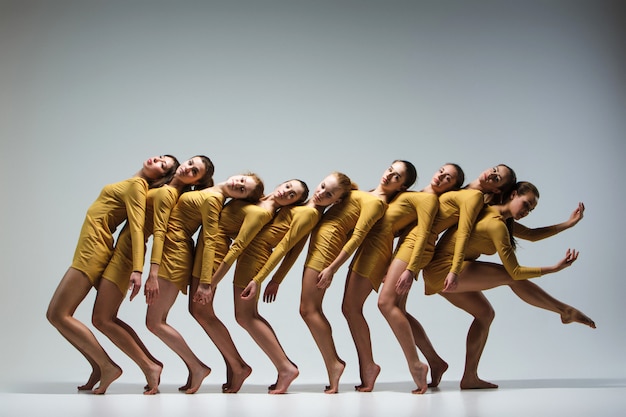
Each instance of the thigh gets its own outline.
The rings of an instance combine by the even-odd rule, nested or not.
[[[116,317],[120,306],[123,300],[124,296],[120,291],[118,286],[110,280],[102,279],[98,288],[94,305],[93,314],[94,316],[110,318],[112,319]]]
[[[343,301],[344,304],[356,306],[363,306],[367,298],[373,289],[372,284],[368,279],[353,271],[350,271],[347,279],[345,285]]]
[[[475,292],[451,293],[440,293],[444,298],[457,307],[465,311],[475,317],[483,316],[484,314],[491,313],[493,310],[492,306],[482,292],[477,291]]]
[[[311,268],[306,267],[303,273],[301,295],[301,305],[313,305],[321,308],[323,299],[326,289],[321,289],[317,287],[318,278],[319,272]]]
[[[179,291],[178,287],[170,281],[159,277],[158,279],[159,285],[159,295],[156,299],[147,309],[147,315],[148,319],[154,319],[165,320],[178,295]]]
[[[466,265],[458,278],[458,286],[453,292],[481,291],[512,283],[513,279],[502,265],[493,263],[477,261],[466,262]]]
[[[84,299],[92,287],[91,282],[84,273],[74,268],[70,267],[65,274],[55,291],[50,302],[49,309],[58,313],[73,315],[78,306]]]

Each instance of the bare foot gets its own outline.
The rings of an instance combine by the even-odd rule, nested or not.
[[[230,384],[227,388],[222,391],[225,393],[237,393],[240,389],[244,382],[251,373],[252,369],[250,366],[246,365],[236,372],[233,370],[232,380]]]
[[[419,361],[415,365],[411,370],[411,373],[415,383],[416,383],[417,387],[415,390],[411,390],[413,394],[423,394],[427,391],[428,385],[426,381],[428,372],[428,365]]]
[[[362,375],[362,384],[354,388],[360,392],[370,392],[373,390],[375,382],[377,377],[380,372],[380,366],[376,364],[372,366],[368,367]]]
[[[460,389],[491,389],[498,388],[498,385],[482,380],[477,377],[467,378],[464,376],[460,383]]]
[[[76,390],[83,391],[89,391],[93,390],[94,386],[100,381],[100,370],[98,369],[93,369],[92,372],[89,377],[88,381],[83,385],[78,386]]]
[[[448,363],[443,360],[434,364],[430,364],[431,381],[428,385],[428,387],[437,387],[441,381],[443,374],[447,371],[448,367]]]
[[[267,391],[271,394],[282,394],[286,393],[290,385],[295,378],[299,375],[299,369],[292,364],[287,370],[280,372],[278,376],[276,385],[274,389]]]
[[[184,392],[187,394],[193,394],[198,391],[204,379],[210,374],[211,370],[210,368],[203,364],[197,368],[198,369],[193,370],[191,376],[191,380],[189,388]]]
[[[226,363],[226,382],[222,384],[222,392],[227,392],[228,388],[231,387],[233,374],[232,369],[228,363]]]
[[[329,377],[330,385],[326,386],[324,392],[328,394],[333,394],[338,393],[339,389],[339,380],[345,369],[345,362],[342,360],[338,360],[336,364],[329,371]]]
[[[102,369],[101,372],[102,372],[99,386],[91,391],[93,394],[100,395],[105,394],[108,387],[111,383],[122,375],[122,369],[114,363],[110,363],[106,369]]]
[[[567,309],[561,316],[562,323],[566,324],[574,322],[580,323],[588,326],[595,329],[596,327],[595,322],[587,316],[580,311],[572,307]]]
[[[178,388],[179,391],[186,391],[190,388],[191,384],[191,373],[189,373],[186,383]]]
[[[147,383],[148,381],[147,387],[144,391],[144,395],[153,395],[159,393],[158,387],[160,383],[160,377],[162,370],[162,366],[160,366],[155,364],[146,375]]]

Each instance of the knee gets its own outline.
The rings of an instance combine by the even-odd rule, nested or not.
[[[309,322],[312,318],[315,312],[315,309],[310,306],[305,304],[301,304],[299,309],[300,315],[305,322]]]
[[[342,303],[342,311],[343,315],[347,320],[351,320],[351,319],[362,315],[362,306],[346,297]]]
[[[495,310],[490,306],[485,306],[479,314],[475,316],[476,319],[485,325],[490,325],[493,321],[495,318]]]
[[[146,321],[145,323],[148,330],[152,333],[156,335],[158,335],[160,331],[161,327],[162,321],[149,315],[146,317]]]
[[[61,313],[60,309],[57,308],[51,303],[48,307],[46,314],[46,317],[49,322],[55,327],[59,327],[62,323],[65,316]]]
[[[389,315],[394,307],[392,302],[384,297],[380,297],[377,302],[377,305],[379,310],[385,317]]]
[[[245,329],[249,328],[251,323],[252,319],[253,318],[248,315],[238,311],[235,311],[235,317],[236,321],[239,325]]]
[[[109,321],[105,319],[102,315],[96,314],[92,314],[92,323],[95,328],[101,331],[104,331],[107,327],[107,325]]]

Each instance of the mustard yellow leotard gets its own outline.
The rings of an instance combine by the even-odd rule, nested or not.
[[[222,262],[230,266],[238,257],[254,238],[263,227],[272,220],[275,213],[255,204],[239,199],[233,199],[226,204],[222,210],[220,217],[217,235],[215,241],[215,249],[213,273]],[[197,245],[192,276],[199,279],[203,265],[203,257],[198,255],[204,250],[204,245],[201,239]]]
[[[484,206],[484,197],[481,191],[470,189],[462,189],[462,190],[446,192],[439,197],[439,208],[432,225],[429,237],[420,260],[411,258],[416,240],[415,230],[410,231],[403,239],[394,257],[409,264],[409,268],[416,276],[429,262],[433,256],[437,240],[440,234],[451,227],[457,225],[457,236],[453,261],[448,272],[459,273],[464,259],[464,253],[468,238],[477,217]]]
[[[179,193],[176,188],[166,185],[161,187],[148,190],[144,228],[144,252],[145,250],[145,243],[152,234],[153,236],[152,246],[150,264],[160,264],[161,260],[165,235],[170,214],[178,199]],[[127,223],[119,234],[113,255],[102,276],[117,285],[121,292],[125,294],[129,287],[129,279],[132,272],[131,243],[129,228]]]
[[[422,192],[403,192],[398,195],[389,205],[383,216],[372,228],[357,251],[350,266],[351,270],[370,280],[375,291],[379,288],[391,260],[393,252],[393,244],[394,238],[402,230],[413,223],[417,222],[411,234],[415,242],[411,256],[411,260],[420,260],[434,219],[439,207],[438,199],[435,194]]]
[[[281,208],[275,218],[263,228],[238,259],[235,271],[234,285],[244,289],[252,279],[260,285],[284,256],[283,261],[273,280],[280,284],[302,250],[311,231],[322,217],[321,212],[314,207],[304,206],[291,206]]]
[[[114,251],[114,241],[113,234],[118,226],[125,220],[127,220],[132,243],[132,270],[142,272],[144,260],[144,244],[143,231],[148,185],[146,181],[138,176],[123,181],[107,185],[102,189],[100,195],[89,208],[82,226],[71,267],[84,273],[95,287],[96,286]]]
[[[204,245],[203,257],[208,261],[208,265],[213,265],[214,245],[220,213],[225,199],[223,194],[206,189],[197,191],[189,191],[180,196],[170,216],[164,242],[161,262],[159,270],[159,277],[166,279],[174,283],[180,291],[186,294],[193,266],[194,245],[193,236],[201,225],[202,231],[198,238],[203,240]],[[201,272],[201,282],[207,282],[212,273],[212,268],[203,268]]]
[[[351,255],[356,250],[373,226],[383,215],[387,207],[387,203],[365,191],[357,190],[352,190],[349,195],[338,204],[334,205],[323,215],[321,220],[313,231],[311,235],[305,266],[319,272],[331,264],[342,250]]]
[[[495,207],[485,206],[481,212],[469,237],[465,251],[465,256],[462,268],[466,266],[468,262],[475,260],[482,254],[491,255],[497,252],[504,267],[510,276],[516,280],[521,280],[541,276],[541,269],[537,267],[528,267],[520,266],[516,257],[514,249],[510,242],[510,236],[504,220]],[[425,281],[425,291],[428,295],[441,292],[454,255],[455,240],[457,233],[456,228],[450,228],[442,237],[437,245],[433,259],[424,269],[423,273]],[[546,228],[543,238],[555,233],[555,229]],[[541,238],[540,234],[536,234],[537,239]]]

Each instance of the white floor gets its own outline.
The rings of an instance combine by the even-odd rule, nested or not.
[[[335,395],[322,394],[322,385],[293,385],[287,395],[267,395],[265,387],[247,384],[238,394],[221,394],[217,385],[204,386],[194,395],[180,394],[174,385],[162,385],[160,395],[144,396],[137,393],[142,387],[138,384],[113,384],[104,397],[76,392],[74,386],[66,383],[17,386],[0,393],[0,417],[27,416],[63,417],[84,416],[120,417],[202,416],[307,417],[336,416],[340,417],[363,416],[452,416],[508,417],[523,416],[613,417],[626,415],[626,380],[538,380],[494,381],[501,386],[497,390],[460,391],[457,383],[448,381],[420,396],[408,393],[412,387],[410,382],[378,383],[373,393],[358,393],[350,390],[350,386],[340,386],[341,392]]]

